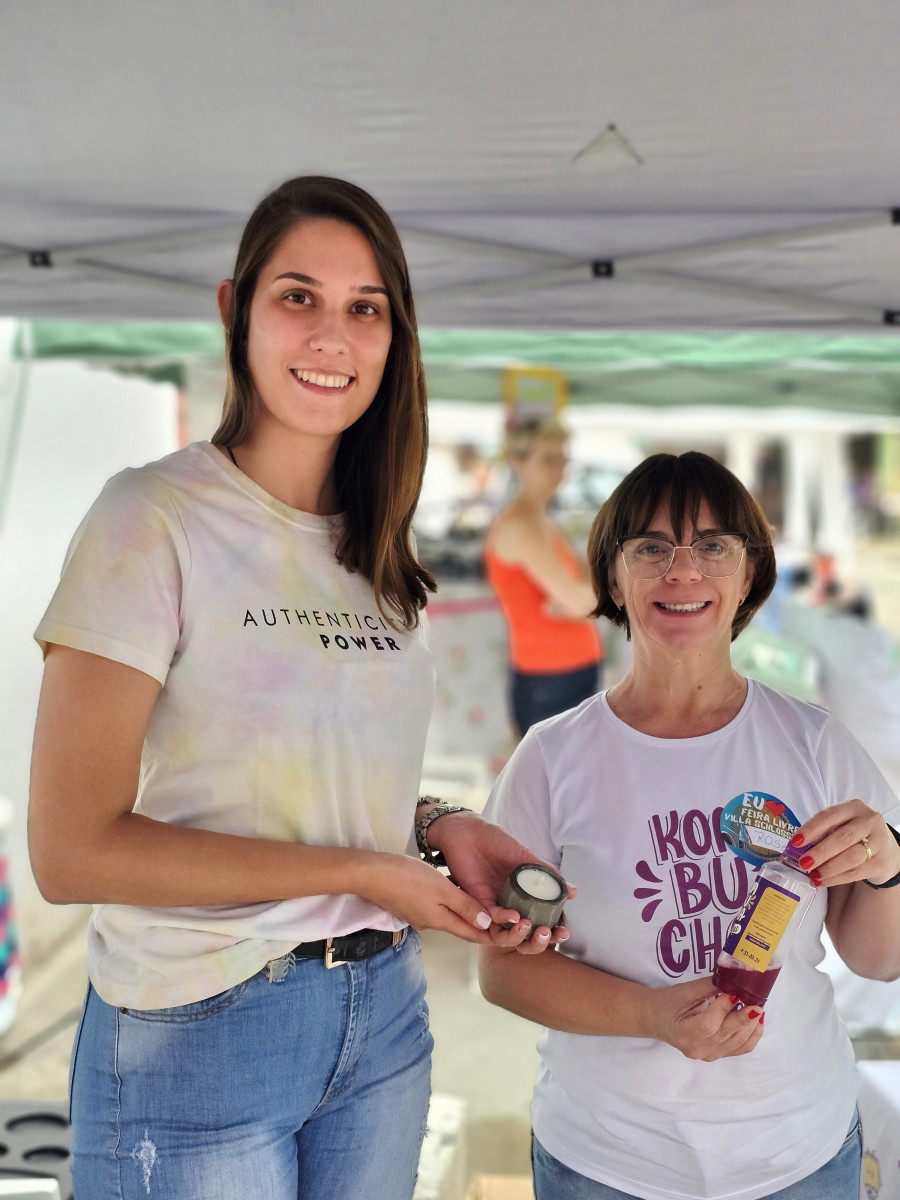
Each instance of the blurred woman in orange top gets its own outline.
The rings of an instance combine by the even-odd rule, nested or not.
[[[532,724],[579,704],[600,689],[604,646],[595,622],[589,616],[597,602],[586,573],[559,527],[547,516],[547,506],[563,481],[567,461],[568,432],[555,418],[532,418],[511,427],[507,437],[507,454],[518,485],[514,496],[493,522],[485,547],[486,575],[496,594],[508,625],[510,656],[510,705],[512,719],[521,737]]]

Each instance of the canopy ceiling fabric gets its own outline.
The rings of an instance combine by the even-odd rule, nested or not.
[[[885,331],[900,311],[900,165],[895,132],[900,70],[900,7],[891,0],[756,0],[743,4],[703,0],[456,0],[451,7],[414,0],[159,0],[153,5],[122,5],[119,0],[4,0],[0,13],[0,313],[23,317],[214,319],[214,286],[230,272],[240,228],[259,196],[286,177],[309,172],[343,175],[369,189],[385,204],[403,232],[423,327],[514,330],[754,330]],[[627,141],[605,138],[589,148],[611,123]]]
[[[507,367],[552,364],[567,377],[571,403],[792,406],[900,417],[900,338],[768,333],[715,334],[587,333],[534,334],[530,333],[424,329],[420,335],[430,397],[497,404],[502,392],[502,373]],[[222,361],[225,353],[221,325],[206,323],[37,321],[23,326],[12,347],[16,358],[89,360],[183,384],[183,365],[202,360]]]

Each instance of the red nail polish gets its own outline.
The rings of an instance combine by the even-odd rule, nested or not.
[[[759,1010],[751,1009],[747,1014],[749,1019],[754,1020],[758,1019],[761,1015]]]
[[[760,1015],[759,1020],[759,1024],[763,1026],[765,1018],[765,1014],[764,1012]]]
[[[811,871],[809,877],[816,887],[818,887],[822,885],[821,873],[817,870]]]
[[[805,855],[799,859],[799,866],[804,869],[806,869],[812,866],[814,861],[810,855]]]
[[[790,844],[795,846],[799,846],[803,845],[805,840],[803,834],[797,833],[790,839]]]
[[[736,995],[729,995],[729,999],[732,1004],[736,1003],[738,1001],[739,997]]]

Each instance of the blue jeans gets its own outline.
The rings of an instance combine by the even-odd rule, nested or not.
[[[842,1146],[834,1157],[811,1175],[800,1181],[769,1195],[765,1200],[859,1200],[863,1142],[858,1110]],[[591,1179],[567,1167],[551,1155],[533,1137],[532,1154],[536,1200],[641,1200],[636,1197]]]
[[[556,673],[528,673],[511,669],[509,681],[510,705],[515,724],[522,736],[534,724],[576,706],[596,693],[601,687],[603,663],[572,671]]]
[[[219,995],[197,1003],[162,1010],[131,1010],[109,1006],[90,987],[73,1052],[71,1099],[74,1134],[73,1179],[77,1200],[332,1200],[348,1200],[364,1195],[402,1200],[412,1198],[429,1099],[431,1047],[418,933],[410,929],[400,943],[368,959],[326,970],[322,960],[300,959],[285,972],[265,970]]]

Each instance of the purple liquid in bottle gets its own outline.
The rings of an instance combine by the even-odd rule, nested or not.
[[[798,865],[798,860],[809,847],[798,848],[788,843],[781,858],[761,866],[745,904],[730,926],[713,975],[713,983],[721,993],[735,996],[744,1005],[761,1005],[765,1003],[783,964],[790,945],[816,891],[815,887]]]
[[[717,989],[724,994],[737,996],[739,1001],[745,1005],[763,1005],[767,999],[781,968],[778,967],[761,972],[741,966],[733,960],[723,963],[721,955],[713,976],[713,982]]]

